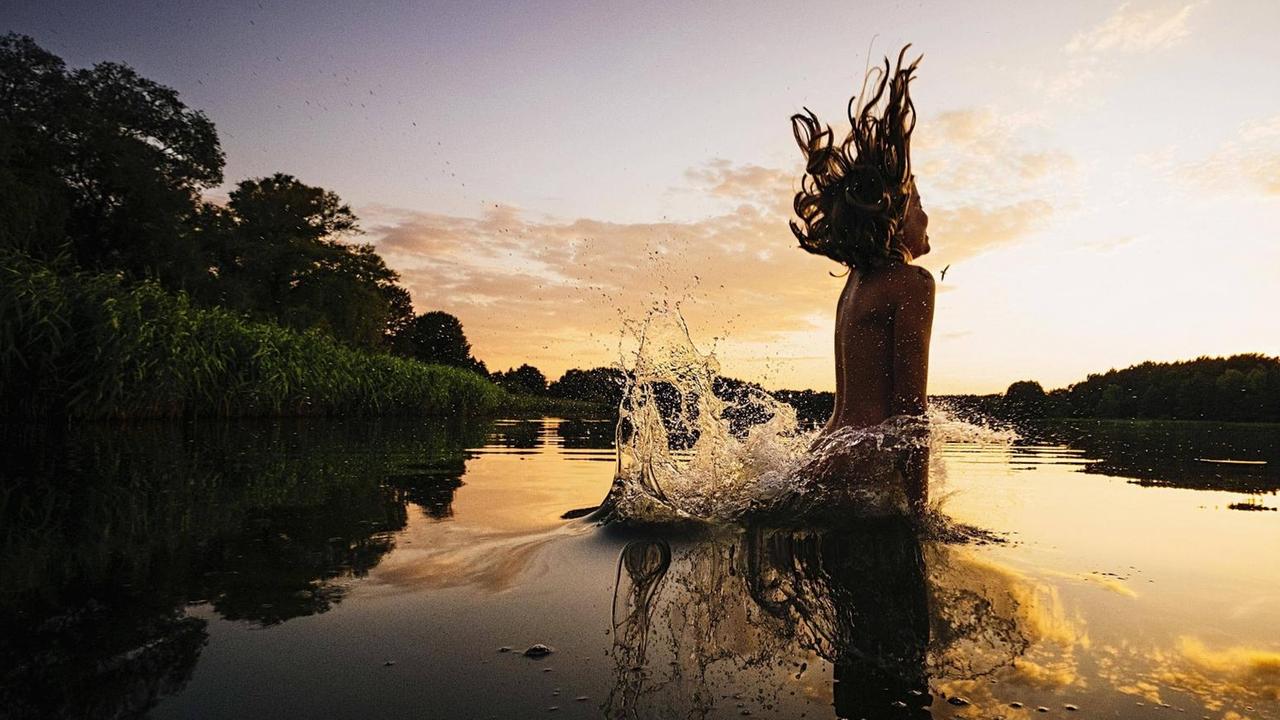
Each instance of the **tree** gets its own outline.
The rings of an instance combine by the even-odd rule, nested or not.
[[[349,344],[371,348],[388,346],[391,336],[407,327],[413,318],[409,293],[398,284],[399,275],[387,267],[372,245],[346,243],[344,238],[360,232],[356,215],[334,192],[305,184],[290,175],[280,174],[239,182],[225,208],[206,208],[201,220],[212,252],[216,291],[210,301],[300,329],[318,328]]]
[[[307,185],[284,173],[239,182],[225,208],[201,200],[201,191],[222,183],[224,158],[213,123],[201,112],[185,107],[174,90],[142,77],[126,65],[104,62],[87,69],[68,70],[61,59],[39,47],[31,38],[11,33],[0,37],[0,246],[48,260],[65,256],[83,268],[124,276],[128,281],[154,277],[171,290],[185,290],[200,303],[221,305],[299,329],[319,328],[347,343],[368,348],[383,347],[412,321],[412,305],[397,276],[370,245],[347,244],[345,238],[359,232],[356,215],[334,192]]]
[[[131,278],[154,277],[174,288],[197,287],[207,280],[206,257],[192,236],[192,221],[198,214],[200,191],[221,183],[224,158],[214,126],[202,112],[185,107],[174,90],[142,77],[126,65],[105,63],[69,72],[61,59],[39,47],[30,37],[10,33],[0,38],[0,150],[11,164],[0,183],[6,191],[5,211],[19,210],[15,219],[4,223],[2,242],[45,257],[66,249],[84,267],[119,272]]]
[[[340,245],[324,257],[319,258],[309,267],[295,275],[288,289],[281,319],[285,324],[304,329],[314,327],[324,329],[336,338],[360,347],[375,348],[385,346],[392,311],[392,301],[403,289],[396,285],[398,275],[389,269],[371,245]]]
[[[459,320],[453,315],[440,311],[432,311],[417,316],[407,330],[397,338],[398,349],[401,353],[427,363],[465,368],[487,375],[484,365],[471,356],[471,348]]]
[[[1001,411],[1006,417],[1022,419],[1043,417],[1045,413],[1047,397],[1043,388],[1039,382],[1033,381],[1018,381],[1010,385],[1001,401]]]
[[[580,400],[604,404],[615,407],[620,404],[627,377],[625,372],[618,368],[598,367],[589,370],[575,369],[567,370],[560,378],[549,385],[547,393],[554,397]]]
[[[226,210],[229,224],[221,238],[218,274],[224,289],[224,304],[261,311],[276,317],[285,316],[291,307],[289,295],[304,274],[327,262],[332,263],[345,252],[339,238],[359,231],[357,218],[334,192],[304,184],[291,175],[277,173],[269,177],[243,180],[231,194]]]
[[[544,395],[547,391],[547,381],[545,375],[535,367],[523,363],[520,367],[503,372],[494,373],[493,381],[509,392],[528,395]]]
[[[398,285],[391,285],[383,289],[384,296],[388,304],[388,313],[383,335],[383,344],[389,348],[393,345],[396,337],[407,331],[414,321],[415,317],[411,297],[409,291]]]

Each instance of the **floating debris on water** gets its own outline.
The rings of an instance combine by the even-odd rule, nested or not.
[[[1277,511],[1277,508],[1271,507],[1253,502],[1240,502],[1229,504],[1227,507],[1232,510],[1253,511]]]
[[[544,657],[555,652],[553,648],[545,644],[539,643],[531,646],[524,651],[523,655],[527,657],[536,658]]]

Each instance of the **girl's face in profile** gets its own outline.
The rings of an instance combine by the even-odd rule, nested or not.
[[[901,246],[915,258],[921,257],[930,251],[927,232],[928,216],[923,210],[920,197],[913,179],[910,186],[910,194],[907,208]]]

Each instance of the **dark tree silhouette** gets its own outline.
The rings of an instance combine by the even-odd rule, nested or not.
[[[358,231],[357,219],[350,209],[333,192],[303,184],[292,176],[278,173],[270,177],[241,181],[231,195],[226,210],[226,231],[219,239],[218,273],[224,288],[224,304],[241,305],[247,309],[260,309],[278,317],[287,311],[294,282],[316,265],[342,252],[338,238]]]
[[[357,218],[336,194],[280,173],[239,183],[225,208],[202,201],[200,192],[221,183],[224,158],[213,124],[201,112],[185,107],[175,91],[142,77],[125,65],[106,63],[75,71],[24,35],[0,36],[0,249],[15,250],[45,261],[66,259],[81,268],[120,275],[130,281],[153,277],[169,289],[187,291],[197,302],[234,308],[257,320],[272,320],[297,329],[320,329],[349,344],[367,348],[383,347],[413,320],[409,296],[372,246],[341,242],[358,231]]]
[[[969,396],[946,396],[947,407],[965,416],[982,415],[1013,420],[1043,417],[1198,420],[1257,422],[1280,422],[1280,359],[1258,354],[1243,354],[1224,358],[1201,357],[1193,360],[1168,363],[1147,362],[1126,368],[1088,376],[1086,380],[1045,394],[1036,382],[1025,381],[1013,384],[1005,395]]]
[[[553,397],[579,400],[601,404],[616,408],[621,402],[626,381],[626,374],[618,368],[599,367],[588,370],[576,369],[567,370],[560,378],[549,385],[546,393]]]
[[[1257,354],[1243,354],[1224,358],[1201,357],[1194,360],[1171,363],[1148,362],[1127,368],[1089,376],[1085,381],[1071,386],[1066,393],[1070,414],[1077,417],[1143,418],[1164,419],[1205,419],[1235,421],[1280,421],[1280,359]]]
[[[1027,418],[1043,417],[1046,409],[1047,399],[1046,393],[1040,383],[1035,381],[1018,381],[1011,384],[1003,397],[1001,407],[1002,413],[1007,417],[1022,419]]]
[[[796,411],[799,422],[806,427],[814,427],[824,425],[832,415],[834,407],[834,392],[820,392],[807,390],[781,390],[773,393],[776,398],[791,405]]]
[[[398,348],[401,353],[424,362],[471,369],[482,374],[488,374],[483,364],[472,357],[470,344],[467,340],[460,321],[454,315],[441,311],[432,311],[417,316],[407,330],[397,337]]]
[[[384,333],[384,345],[391,346],[394,342],[396,337],[407,331],[414,321],[415,317],[410,292],[398,285],[392,285],[384,288],[384,293],[388,303],[387,321]]]
[[[6,159],[6,170],[0,174],[0,204],[7,219],[0,223],[0,243],[49,258],[67,250],[84,267],[121,272],[132,278],[155,277],[176,288],[198,287],[207,277],[207,260],[194,234],[193,221],[199,214],[200,191],[221,183],[224,158],[214,126],[204,113],[185,107],[174,90],[142,77],[125,65],[101,62],[91,68],[69,71],[61,59],[39,47],[30,37],[10,33],[0,38],[0,155]]]
[[[318,328],[352,345],[373,348],[386,345],[390,336],[407,325],[413,314],[407,291],[397,284],[399,276],[387,267],[371,245],[345,243],[342,238],[359,232],[357,217],[334,192],[304,184],[292,176],[278,173],[269,177],[241,181],[223,209],[207,208],[202,214],[207,244],[214,248],[215,294],[205,297],[209,302],[242,310],[261,319],[271,319],[298,329]]]
[[[547,391],[547,381],[545,375],[535,367],[523,363],[520,367],[502,372],[497,372],[493,374],[492,378],[499,386],[512,393],[531,395],[545,395]]]

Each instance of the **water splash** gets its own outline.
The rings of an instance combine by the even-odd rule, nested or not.
[[[932,408],[926,417],[897,416],[869,429],[842,428],[828,434],[802,427],[793,408],[757,386],[722,377],[714,352],[700,352],[678,308],[659,304],[641,320],[624,324],[628,345],[621,362],[627,378],[617,429],[617,468],[614,484],[600,514],[604,520],[655,523],[686,521],[720,523],[761,515],[801,518],[835,512],[845,515],[890,515],[907,513],[907,501],[901,476],[902,454],[952,441],[1010,443],[1016,435],[962,421],[940,408]],[[946,496],[936,491],[943,481],[943,468],[931,452],[935,504]]]

